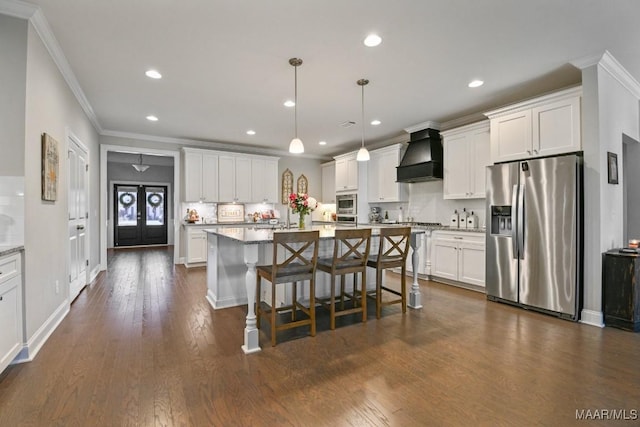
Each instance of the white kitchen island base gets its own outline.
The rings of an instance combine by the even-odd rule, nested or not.
[[[243,228],[207,229],[207,300],[214,309],[219,309],[247,304],[247,312],[242,349],[244,353],[248,354],[260,351],[258,326],[255,313],[256,293],[256,265],[270,264],[273,260],[272,244],[274,230]],[[333,249],[334,226],[312,227],[319,230],[321,242],[319,249],[319,256],[330,255]],[[421,308],[421,298],[417,277],[417,268],[418,257],[414,255],[412,259],[414,266],[414,279],[409,295],[408,306],[414,309]],[[319,274],[316,279],[316,293],[321,296],[329,294],[330,278],[325,274]],[[415,236],[424,232],[419,230],[412,232],[410,243],[414,253],[418,252],[420,241]],[[375,289],[375,274],[367,274],[367,289]],[[277,295],[277,300],[284,302],[291,300],[291,294]],[[377,250],[377,238],[371,244],[372,254]],[[348,274],[347,279],[347,290],[353,286]],[[375,238],[380,227],[372,227]],[[308,299],[309,295],[298,295],[298,299]],[[296,232],[284,230],[276,232]],[[266,295],[261,295],[262,300]]]

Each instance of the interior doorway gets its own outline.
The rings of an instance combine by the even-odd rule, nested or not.
[[[68,138],[68,210],[69,280],[69,301],[73,301],[88,282],[88,275],[87,268],[89,263],[88,246],[88,179],[88,149],[74,136],[69,133]]]
[[[167,202],[168,192],[166,186],[145,185],[141,184],[136,186],[116,184],[113,186],[114,214],[114,246],[118,247],[127,246],[158,245],[167,245]]]
[[[640,143],[626,134],[622,134],[623,147],[622,160],[623,209],[623,242],[625,246],[629,239],[640,239],[640,189],[637,184],[640,180],[640,170],[637,166],[640,162]]]

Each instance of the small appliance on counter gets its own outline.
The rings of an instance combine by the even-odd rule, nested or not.
[[[376,224],[381,222],[382,221],[381,208],[377,207],[371,207],[370,209],[369,218],[369,222],[373,224]]]
[[[459,222],[460,218],[458,213],[457,210],[454,210],[454,212],[451,216],[450,223],[450,227],[453,228],[459,228],[460,226]]]

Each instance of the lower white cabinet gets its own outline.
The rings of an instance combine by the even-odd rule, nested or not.
[[[22,348],[23,339],[22,328],[22,281],[21,254],[15,253],[10,255],[0,258],[0,373],[13,361]]]
[[[187,227],[186,252],[186,266],[188,267],[196,264],[205,263],[207,260],[207,233],[204,231],[205,227],[189,226],[191,227]]]
[[[444,279],[445,282],[459,282],[484,287],[485,283],[485,233],[438,231],[434,231],[433,235],[431,253],[431,273],[433,280]]]

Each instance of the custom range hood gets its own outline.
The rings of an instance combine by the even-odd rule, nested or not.
[[[408,147],[397,169],[397,182],[407,182],[411,183],[416,182],[439,180],[443,178],[443,150],[439,130],[428,128],[423,130],[410,133],[410,139]]]

